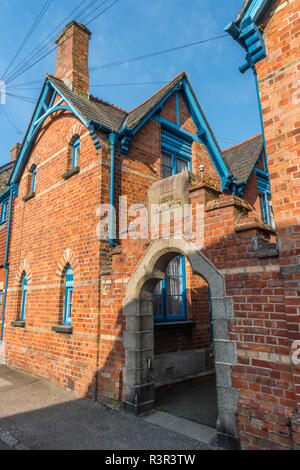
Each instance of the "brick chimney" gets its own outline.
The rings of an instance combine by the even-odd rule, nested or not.
[[[83,25],[74,21],[72,21],[67,25],[62,33],[56,41],[57,45],[56,77],[63,80],[69,87],[80,95],[88,96],[89,90],[89,74],[88,65],[89,43],[91,32]]]
[[[11,162],[15,161],[18,157],[22,146],[20,143],[17,143],[11,148],[10,153],[10,160]]]

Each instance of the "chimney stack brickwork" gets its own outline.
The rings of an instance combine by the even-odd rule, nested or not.
[[[80,24],[75,21],[70,22],[62,33],[58,38],[56,42],[57,46],[56,77],[62,80],[71,87],[71,89],[81,95],[87,96],[89,92],[89,74],[88,65],[89,43],[91,33],[85,26]]]
[[[17,160],[18,157],[22,146],[21,145],[20,143],[17,143],[11,148],[10,155],[11,156],[10,161],[12,162],[16,160]]]

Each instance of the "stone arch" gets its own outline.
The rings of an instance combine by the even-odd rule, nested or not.
[[[69,248],[67,249],[66,249],[58,264],[56,272],[56,277],[60,282],[61,280],[65,270],[66,266],[69,265],[72,267],[74,278],[79,271],[79,264],[76,256],[74,252]]]
[[[126,365],[124,369],[124,406],[127,410],[138,414],[148,411],[154,407],[154,377],[152,366],[154,359],[153,309],[153,291],[156,284],[165,277],[165,271],[170,261],[179,254],[184,255],[189,261],[194,273],[204,278],[210,288],[212,316],[215,334],[215,356],[218,410],[217,432],[219,444],[227,447],[234,448],[238,447],[236,423],[238,391],[232,385],[232,366],[237,362],[236,343],[230,340],[229,331],[229,322],[233,317],[233,307],[232,298],[226,296],[225,281],[223,276],[209,260],[182,234],[168,238],[154,240],[150,245],[131,276],[127,285],[126,294],[123,306],[123,313],[126,318],[126,330],[124,334],[124,346],[126,353]]]

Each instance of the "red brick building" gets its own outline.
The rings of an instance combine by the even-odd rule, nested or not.
[[[23,143],[12,150],[12,163],[0,169],[1,197],[1,255],[2,349],[8,364],[42,376],[91,399],[122,402],[127,410],[140,414],[155,407],[156,390],[162,386],[214,377],[217,396],[217,430],[220,445],[247,448],[296,448],[299,443],[299,368],[293,360],[292,349],[299,337],[299,148],[296,134],[297,124],[293,84],[296,78],[297,1],[265,4],[258,19],[269,53],[256,65],[263,109],[266,149],[263,134],[222,153],[185,73],[181,73],[165,87],[131,112],[127,112],[89,95],[88,54],[90,33],[83,25],[71,22],[58,39],[56,76],[47,76]],[[234,26],[239,29],[252,2],[247,2]],[[288,57],[280,35],[281,26],[291,50]]]

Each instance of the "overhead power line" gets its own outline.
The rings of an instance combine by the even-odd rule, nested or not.
[[[56,50],[56,46],[49,49],[49,44],[47,45],[37,51],[35,55],[30,57],[25,64],[24,64],[17,70],[13,76],[10,75],[8,78],[7,83],[8,84],[13,81],[42,60],[55,50]],[[115,1],[99,13],[95,17],[91,19],[88,23],[89,24],[101,15],[105,13],[108,9],[115,5],[119,0],[115,0]],[[89,7],[96,2],[93,0],[88,6]],[[83,13],[80,11],[79,16]],[[79,17],[76,18],[80,21]],[[96,10],[99,8],[97,6]],[[51,40],[49,38],[48,42]]]
[[[42,9],[37,17],[34,22],[29,31],[22,42],[20,46],[16,52],[13,57],[2,76],[2,80],[6,78],[5,77],[16,59],[32,35],[34,31],[40,23],[50,6],[53,0],[46,0],[46,1]]]
[[[35,48],[26,56],[24,60],[20,62],[10,75],[8,78],[9,82],[14,75],[14,74],[19,72],[23,68],[30,64],[31,61],[39,57],[41,53],[42,53],[50,47],[50,44],[52,47],[52,43],[56,38],[52,36],[74,15],[81,6],[89,0],[81,0],[80,4],[75,7],[68,16],[65,17]],[[93,0],[88,6],[95,2],[97,0]],[[79,14],[86,10],[85,10],[80,10]],[[77,18],[77,16],[74,17]]]
[[[105,12],[111,8],[117,3],[121,0],[115,0],[112,4],[107,7],[93,18],[85,24],[87,24],[88,25],[95,20],[100,16],[105,13]]]
[[[226,34],[226,35],[217,36],[212,38],[207,39],[198,41],[192,43],[186,44],[172,48],[166,49],[159,51],[139,56],[105,64],[98,66],[89,68],[92,73],[93,72],[101,69],[108,68],[129,63],[132,62],[148,58],[164,54],[178,50],[191,47],[220,39],[226,38],[230,37]]]
[[[24,135],[21,130],[17,127],[10,117],[9,117],[4,108],[4,106],[1,106],[0,111],[0,113],[3,112],[3,114],[9,122],[14,128],[19,136],[21,137],[25,136]]]

